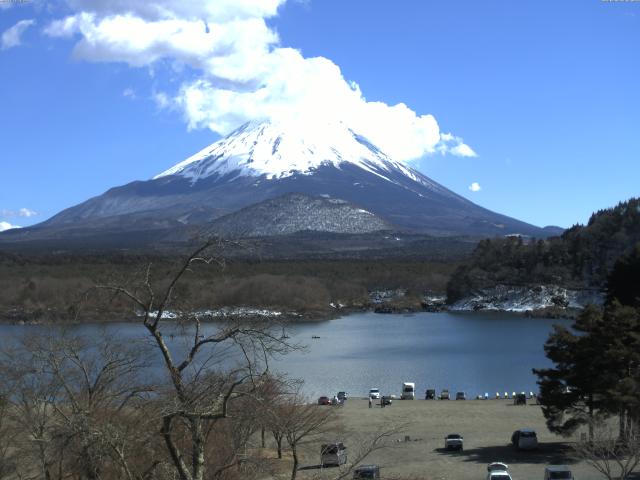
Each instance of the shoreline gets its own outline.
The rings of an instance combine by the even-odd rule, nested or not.
[[[487,309],[452,309],[448,306],[440,303],[432,305],[423,303],[420,307],[410,307],[406,305],[380,304],[363,307],[353,307],[347,306],[335,307],[327,311],[291,312],[284,312],[257,307],[226,307],[198,312],[203,323],[218,321],[228,318],[243,319],[248,321],[265,320],[273,320],[279,324],[323,322],[358,313],[374,313],[382,315],[397,315],[421,313],[438,313],[467,314],[488,312],[489,313],[503,313],[525,318],[570,319],[575,319],[582,310],[574,308],[544,308],[529,310]],[[49,325],[53,326],[95,324],[128,323],[134,324],[140,321],[141,316],[136,314],[124,315],[115,312],[93,315],[79,316],[80,320],[64,318],[57,312],[53,311],[43,312],[30,312],[15,309],[0,315],[0,325]],[[178,314],[168,311],[162,320],[167,321],[178,318]]]

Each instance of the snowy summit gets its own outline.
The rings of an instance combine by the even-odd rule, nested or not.
[[[261,122],[248,122],[231,133],[226,137],[154,177],[156,179],[173,175],[178,175],[189,179],[194,183],[201,179],[216,175],[222,176],[235,173],[239,176],[264,176],[268,179],[281,179],[296,174],[309,174],[322,165],[332,165],[338,168],[346,161],[391,182],[384,172],[398,171],[415,181],[422,182],[421,175],[399,162],[392,160],[364,137],[355,132],[342,122],[308,125]]]

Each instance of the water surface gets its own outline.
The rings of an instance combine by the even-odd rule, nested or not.
[[[273,362],[274,369],[305,380],[305,393],[314,398],[320,395],[332,395],[342,389],[354,396],[366,396],[370,387],[379,387],[383,393],[399,394],[403,380],[415,382],[418,394],[422,399],[426,388],[448,389],[453,393],[464,390],[469,398],[487,392],[492,396],[497,392],[537,391],[536,380],[530,369],[551,366],[545,356],[543,346],[555,322],[568,325],[568,321],[521,317],[513,313],[416,313],[411,315],[359,313],[326,322],[293,324],[286,330],[292,341],[307,345],[306,349],[280,358]],[[138,323],[116,323],[104,325],[86,324],[70,328],[77,333],[94,333],[104,329],[111,336],[130,343],[145,337],[147,331]],[[32,326],[0,325],[0,335],[5,338],[36,331],[44,327]],[[166,326],[166,337],[173,332],[172,349],[177,349],[181,339],[179,331]],[[207,325],[205,332],[214,329],[215,325]]]

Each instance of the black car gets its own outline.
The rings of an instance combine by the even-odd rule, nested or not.
[[[364,465],[357,467],[354,471],[353,479],[356,480],[370,480],[368,479],[374,480],[380,478],[380,467],[377,465]]]
[[[436,390],[434,389],[427,389],[425,393],[425,400],[432,400],[436,398]]]

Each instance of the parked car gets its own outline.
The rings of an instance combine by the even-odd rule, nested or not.
[[[436,390],[434,389],[427,389],[425,393],[425,400],[431,400],[435,399],[436,395]]]
[[[564,465],[550,465],[545,468],[544,480],[576,480],[572,473],[568,466]]]
[[[450,398],[449,392],[448,389],[443,389],[441,392],[440,396],[440,400],[449,400]]]
[[[347,463],[347,450],[345,445],[341,442],[333,442],[335,443],[323,444],[321,446],[321,464],[323,467],[327,465],[334,465],[339,466]]]
[[[526,405],[527,402],[526,395],[523,391],[522,393],[518,393],[514,398],[514,405]]]
[[[337,393],[337,398],[340,400],[347,400],[348,396],[347,392],[341,391]]]
[[[537,436],[535,430],[528,428],[524,428],[515,431],[512,435],[511,440],[512,444],[518,449],[523,450],[530,450],[538,448]]]
[[[461,391],[460,391],[456,393],[456,400],[466,400],[466,396],[465,392]]]
[[[359,480],[380,479],[380,467],[377,465],[362,465],[354,469],[353,480]]]
[[[463,451],[463,437],[459,434],[453,433],[455,434],[450,434],[445,437],[445,450],[458,450]]]
[[[321,396],[318,400],[318,405],[331,405],[331,401],[329,397],[325,396]]]
[[[384,405],[391,405],[393,400],[391,396],[382,396],[381,399],[381,404]]]
[[[513,480],[508,471],[508,465],[500,462],[493,462],[488,465],[487,468],[488,473],[486,478],[489,480]]]
[[[379,399],[380,397],[380,392],[379,388],[371,388],[369,392],[369,397],[373,399]]]

